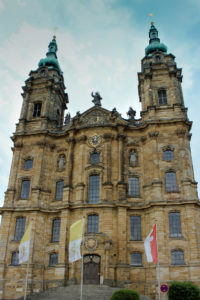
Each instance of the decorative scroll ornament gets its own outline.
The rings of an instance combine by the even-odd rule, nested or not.
[[[88,251],[93,251],[97,248],[98,244],[97,239],[93,237],[90,237],[86,238],[85,242],[85,246]]]

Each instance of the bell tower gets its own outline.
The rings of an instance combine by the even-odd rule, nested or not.
[[[19,122],[17,125],[16,133],[20,133],[36,131],[54,131],[60,129],[63,123],[64,111],[67,107],[68,100],[68,96],[65,92],[65,88],[63,74],[58,62],[56,53],[58,48],[57,49],[56,37],[54,36],[48,47],[48,51],[46,54],[46,58],[41,59],[38,64],[38,68],[34,71],[30,71],[29,78],[25,82],[25,86],[23,86],[23,94],[22,92],[23,102]]]
[[[184,106],[184,104],[181,86],[182,78],[182,69],[178,68],[175,61],[175,56],[167,53],[167,46],[160,42],[158,31],[152,21],[149,33],[149,44],[145,50],[145,56],[141,62],[141,71],[138,75],[139,86],[138,86],[140,102],[142,103],[142,110],[141,114],[144,119],[161,119],[178,118],[187,119],[187,110]]]

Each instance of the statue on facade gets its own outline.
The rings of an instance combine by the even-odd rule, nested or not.
[[[134,167],[138,166],[138,156],[135,150],[131,150],[129,158],[129,166]]]
[[[58,164],[58,168],[60,169],[64,169],[65,168],[66,160],[65,155],[63,154],[59,156]]]
[[[129,112],[128,110],[127,114],[129,118],[129,120],[134,120],[136,113],[135,109],[134,111],[132,107],[129,107]]]
[[[65,117],[65,119],[64,124],[67,125],[70,123],[71,118],[70,113],[67,113]]]
[[[99,93],[100,92],[96,92],[95,95],[92,91],[91,95],[94,99],[91,101],[93,102],[95,106],[101,106],[101,102],[102,98]]]

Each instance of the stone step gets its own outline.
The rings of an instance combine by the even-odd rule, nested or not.
[[[80,300],[80,285],[69,285],[71,286],[61,287],[49,289],[43,292],[37,293],[27,296],[27,300],[47,300],[51,299],[56,300]],[[83,288],[83,295],[82,300],[110,300],[111,297],[114,292],[120,288],[115,287],[111,287],[103,285],[84,285]],[[151,300],[151,299],[145,296],[141,295],[139,300]],[[22,299],[24,298],[19,298]]]

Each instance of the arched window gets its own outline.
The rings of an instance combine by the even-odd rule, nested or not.
[[[135,252],[131,253],[131,265],[137,266],[141,266],[142,264],[142,253],[140,252]]]
[[[170,233],[170,237],[180,237],[182,236],[181,229],[181,225],[180,212],[170,212],[169,215],[169,223]]]
[[[62,179],[60,182],[59,180],[56,184],[56,187],[55,200],[62,200],[63,196],[63,192],[64,182]]]
[[[162,88],[163,89],[159,89],[158,92],[158,104],[161,105],[167,105],[167,93],[166,89]]]
[[[91,215],[88,215],[87,231],[89,233],[98,233],[98,228],[99,216],[95,214]]]
[[[163,152],[163,157],[165,161],[170,161],[174,159],[174,151],[169,149],[168,149],[164,151]]]
[[[58,219],[54,219],[52,225],[52,237],[51,241],[53,242],[57,242],[59,241],[60,229],[60,218],[56,218]]]
[[[172,265],[183,265],[184,263],[184,252],[181,250],[172,250],[171,253],[171,257]]]
[[[11,265],[15,265],[13,266],[19,265],[19,252],[12,252],[11,261]]]
[[[36,103],[34,104],[33,117],[39,117],[41,115],[41,111],[42,103]]]
[[[58,264],[58,254],[56,253],[51,253],[50,256],[49,262],[49,266],[56,266],[54,265]]]
[[[174,172],[166,172],[165,174],[165,178],[166,192],[176,192],[178,191],[176,177],[176,173]]]
[[[31,159],[27,159],[26,161],[25,159],[24,168],[26,170],[28,170],[32,168],[33,166],[33,160]]]
[[[23,199],[27,199],[29,198],[30,184],[30,180],[23,180],[22,182],[21,189],[21,193],[20,198]]]
[[[99,201],[99,175],[91,175],[89,178],[89,198],[88,202],[91,203],[98,203]]]
[[[140,197],[140,191],[139,178],[137,177],[129,177],[128,182],[128,192],[129,196],[134,197]]]
[[[16,241],[20,241],[24,234],[26,219],[25,217],[17,217],[16,220],[15,232],[14,236],[14,240]]]

